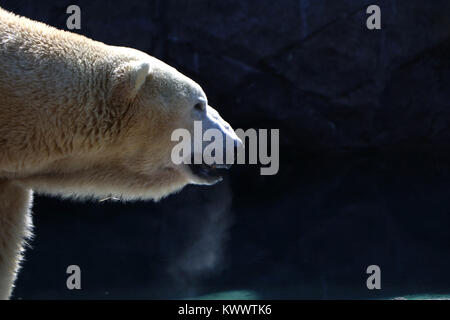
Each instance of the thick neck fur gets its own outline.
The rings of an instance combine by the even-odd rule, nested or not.
[[[129,106],[125,100],[113,99],[113,74],[119,63],[144,57],[133,49],[108,46],[75,34],[59,30],[0,9],[0,90],[1,109],[0,118],[0,178],[3,171],[19,173],[29,167],[36,168],[36,163],[29,163],[24,150],[33,153],[33,158],[42,163],[58,159],[46,159],[46,155],[65,157],[72,154],[96,149],[114,140],[126,115]],[[11,113],[15,114],[15,122],[11,123]],[[12,149],[5,146],[16,146]]]

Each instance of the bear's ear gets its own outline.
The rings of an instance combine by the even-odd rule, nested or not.
[[[134,99],[137,94],[145,82],[147,77],[150,72],[150,64],[145,61],[132,61],[120,66],[114,70],[113,79],[113,99],[125,99],[127,100]]]

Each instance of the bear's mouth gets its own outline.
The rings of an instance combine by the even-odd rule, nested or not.
[[[211,184],[216,183],[222,180],[222,175],[232,166],[229,164],[214,164],[210,165],[204,163],[200,164],[190,164],[189,166],[192,173],[197,177],[206,182]]]

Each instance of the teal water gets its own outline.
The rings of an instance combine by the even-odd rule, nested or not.
[[[410,295],[392,298],[395,300],[450,300],[450,294],[445,295],[435,294],[419,294],[415,295]]]
[[[198,296],[190,299],[191,300],[256,300],[262,298],[258,293],[254,291],[242,290],[233,290],[231,291],[226,291],[213,293],[205,295]],[[402,296],[390,297],[377,298],[375,299],[388,300],[450,300],[450,294],[415,294],[413,295],[406,295]]]
[[[200,296],[193,298],[195,300],[254,300],[259,299],[259,297],[257,293],[252,291],[241,290],[238,290],[234,291],[227,291],[214,293]]]

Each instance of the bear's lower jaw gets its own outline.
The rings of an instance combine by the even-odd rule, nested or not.
[[[209,165],[202,163],[204,164],[190,164],[189,167],[191,172],[196,179],[200,180],[193,183],[200,184],[204,184],[211,185],[222,181],[222,175],[225,170],[229,169],[232,165]]]

